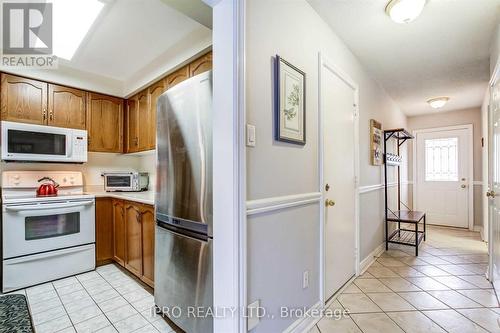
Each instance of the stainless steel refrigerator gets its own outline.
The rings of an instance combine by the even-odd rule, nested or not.
[[[196,315],[199,309],[207,311],[213,305],[213,281],[212,258],[213,254],[212,221],[212,71],[191,78],[168,90],[159,97],[157,105],[157,176],[155,201],[156,219],[155,258],[155,284],[154,293],[155,303],[175,324],[188,333],[209,333],[213,331],[213,318]]]

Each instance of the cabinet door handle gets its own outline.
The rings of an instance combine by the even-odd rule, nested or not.
[[[49,120],[53,120],[53,111],[52,108],[49,112]]]
[[[43,120],[46,120],[47,118],[46,110],[47,109],[43,108],[42,113]]]

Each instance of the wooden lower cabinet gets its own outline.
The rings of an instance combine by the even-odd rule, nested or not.
[[[131,202],[125,202],[126,236],[126,252],[125,267],[134,274],[140,278],[142,275],[142,237],[141,214],[140,207],[138,204]]]
[[[154,287],[154,249],[155,227],[154,206],[119,199],[103,198],[96,198],[96,263],[99,265],[114,261],[125,268],[151,287]]]
[[[112,199],[113,209],[113,257],[114,261],[123,266],[125,265],[126,251],[126,228],[124,207],[124,203],[122,200]]]
[[[154,286],[154,262],[155,240],[155,223],[154,210],[153,206],[148,206],[144,205],[141,210],[142,238],[142,247],[143,269],[142,275],[141,279],[150,286]]]
[[[96,242],[96,264],[101,265],[112,262],[114,257],[113,234],[113,203],[111,198],[96,198],[95,214],[96,218],[95,222],[96,234],[95,238]]]

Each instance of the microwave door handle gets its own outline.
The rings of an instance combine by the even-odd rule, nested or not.
[[[78,202],[62,204],[53,204],[35,205],[13,206],[7,206],[4,208],[8,211],[14,211],[16,212],[29,210],[33,211],[38,210],[57,209],[64,208],[69,208],[73,207],[84,206],[94,204],[94,201],[81,201],[83,202]]]
[[[72,149],[73,151],[73,147],[74,137],[73,138],[74,133],[72,131],[71,134],[67,134],[66,137],[66,146],[67,152],[66,157],[68,157],[68,158],[73,156]]]

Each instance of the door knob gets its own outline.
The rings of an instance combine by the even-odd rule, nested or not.
[[[492,189],[491,191],[487,191],[486,194],[487,197],[491,198],[495,198],[496,194]]]
[[[335,205],[335,202],[333,200],[327,199],[325,201],[325,206],[329,207],[330,205],[330,207]]]
[[[463,185],[462,183],[461,188],[466,188],[467,187],[464,183]]]

